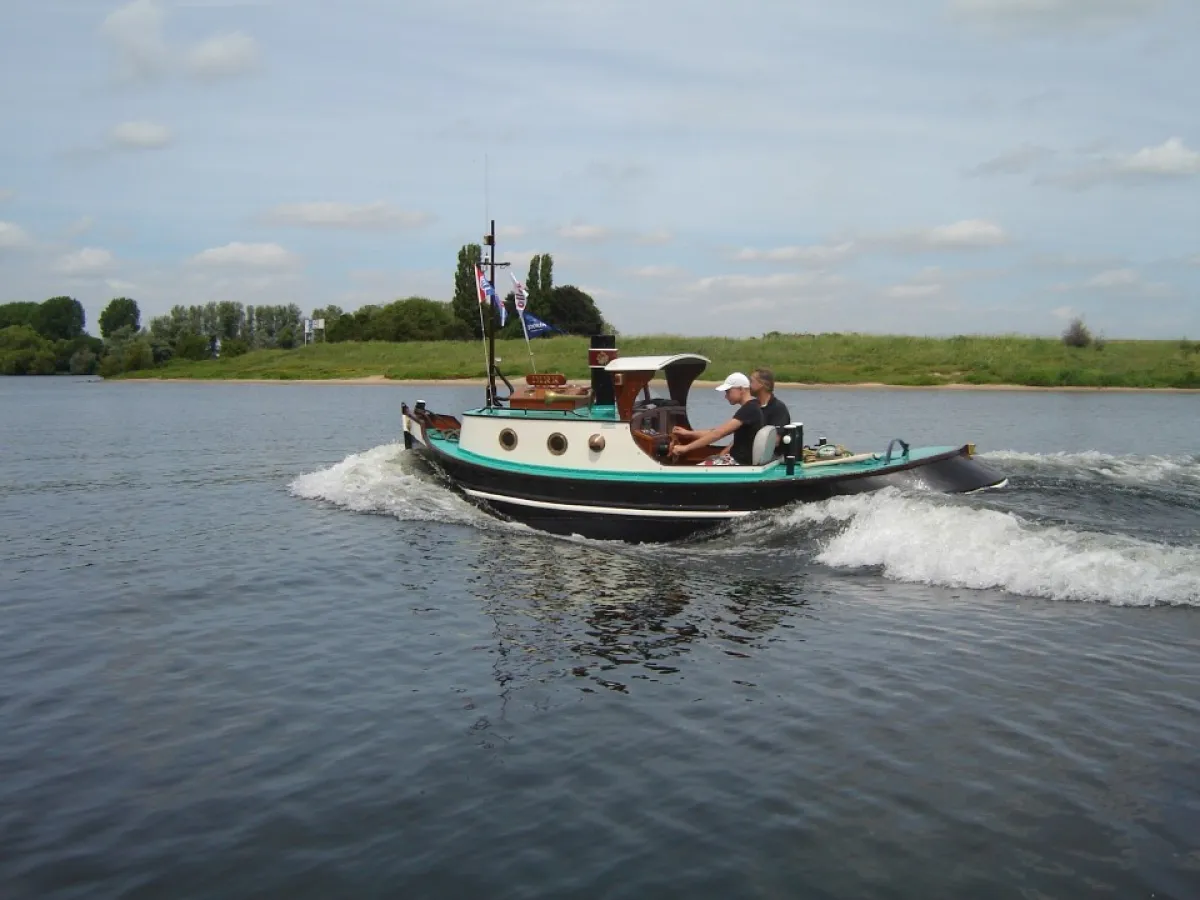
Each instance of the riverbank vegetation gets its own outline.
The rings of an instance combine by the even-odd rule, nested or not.
[[[335,305],[313,310],[311,318],[325,326],[311,330],[298,305],[250,306],[228,301],[174,307],[143,327],[137,302],[129,298],[112,299],[99,318],[102,339],[86,334],[83,307],[71,297],[0,306],[0,374],[99,374],[105,377],[232,379],[324,379],[381,376],[393,379],[431,380],[484,377],[486,367],[480,335],[483,316],[498,313],[498,298],[481,306],[475,268],[483,260],[480,244],[467,244],[458,253],[452,300],[443,302],[416,296],[346,312]],[[941,385],[948,384],[1157,388],[1200,388],[1200,345],[1186,340],[1162,341],[1104,340],[1092,334],[1081,320],[1074,320],[1058,339],[1006,335],[939,338],[850,334],[789,334],[774,332],[758,338],[620,336],[624,356],[696,351],[710,358],[709,377],[768,365],[782,383],[838,384]],[[542,253],[532,259],[526,279],[527,311],[543,336],[532,340],[537,369],[586,379],[586,334],[613,332],[590,295],[571,285],[555,285],[552,256]],[[509,320],[498,332],[497,351],[510,378],[526,374],[531,364],[511,291],[504,304]]]
[[[771,333],[760,338],[743,339],[669,336],[622,336],[618,341],[623,356],[697,352],[712,360],[705,374],[718,379],[733,370],[747,371],[762,364],[773,369],[778,381],[818,384],[942,385],[946,384],[1163,388],[1200,388],[1200,345],[1186,340],[1160,341],[1107,340],[1100,346],[1073,347],[1058,339],[1011,336],[964,336],[945,338],[835,334],[808,335]],[[435,341],[398,344],[382,342],[317,344],[289,351],[261,350],[230,358],[197,362],[173,360],[162,368],[132,374],[137,376],[209,379],[323,379],[383,376],[391,379],[432,380],[483,377],[486,372],[482,341]],[[580,337],[555,337],[531,342],[538,371],[560,371],[575,379],[587,379],[587,339]],[[531,368],[524,340],[498,340],[497,349],[501,368],[514,383]]]

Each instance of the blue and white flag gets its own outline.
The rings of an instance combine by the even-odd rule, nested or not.
[[[494,308],[499,312],[501,328],[506,322],[507,314],[504,302],[498,295],[491,283],[483,273],[482,267],[476,264],[476,275],[479,299],[481,305],[486,304],[489,298]]]
[[[532,314],[525,310],[522,314],[527,334],[532,337],[534,337],[551,332],[559,332],[560,330],[549,325]]]

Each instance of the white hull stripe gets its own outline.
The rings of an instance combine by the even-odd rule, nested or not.
[[[697,511],[654,509],[637,509],[617,507],[605,507],[549,502],[501,495],[472,489],[464,488],[464,492],[473,497],[523,506],[557,511],[616,516],[694,519],[728,519],[749,515],[754,511]]]

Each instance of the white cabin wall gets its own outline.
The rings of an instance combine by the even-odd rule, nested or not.
[[[524,464],[600,471],[608,470],[653,472],[667,468],[649,457],[633,440],[628,422],[613,421],[527,418],[515,416],[465,415],[459,440],[460,448],[482,456]],[[553,455],[547,447],[547,440],[555,431],[567,437],[568,449],[561,455]],[[512,451],[506,450],[500,445],[499,436],[503,428],[511,428],[518,434],[518,444]],[[589,449],[588,440],[592,434],[603,435],[606,447],[598,452]]]

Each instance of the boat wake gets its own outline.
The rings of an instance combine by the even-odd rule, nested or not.
[[[674,555],[709,559],[746,554],[792,555],[835,570],[872,572],[894,580],[954,588],[989,589],[1038,598],[1135,606],[1200,606],[1200,550],[1195,541],[1169,544],[1082,524],[1068,515],[1048,516],[1021,502],[1021,491],[1036,493],[1040,484],[1063,479],[1130,484],[1177,491],[1194,500],[1200,523],[1200,457],[1112,456],[1096,452],[1041,455],[1004,451],[984,457],[1012,476],[1018,492],[955,496],[892,489],[800,505],[741,521],[720,538],[691,540],[673,548]],[[297,497],[326,502],[351,511],[392,515],[401,520],[434,521],[488,528],[517,529],[541,540],[560,540],[489,516],[452,491],[399,444],[389,444],[351,455],[331,467],[295,478],[289,489]],[[661,554],[661,546],[630,548],[637,554]],[[617,546],[570,538],[610,550]]]
[[[1073,453],[1062,452],[1047,454],[1037,454],[1005,450],[981,454],[980,458],[994,464],[997,469],[1016,475],[1062,477],[1085,481],[1109,481],[1138,486],[1175,487],[1200,491],[1200,456],[1180,455],[1112,455],[1093,450]]]
[[[350,455],[340,462],[327,468],[297,477],[289,486],[290,493],[300,498],[322,501],[354,512],[392,515],[401,520],[436,521],[466,524],[484,524],[489,518],[480,510],[440,484],[415,455],[406,452],[402,443],[380,445],[364,452]]]
[[[780,524],[792,529],[837,526],[831,535],[819,541],[814,561],[841,570],[876,570],[890,579],[954,588],[997,589],[1014,594],[1044,598],[1136,606],[1171,605],[1200,606],[1200,550],[1147,541],[1124,535],[1035,522],[1013,512],[985,508],[966,500],[909,494],[891,488],[871,494],[845,497],[786,511]]]

